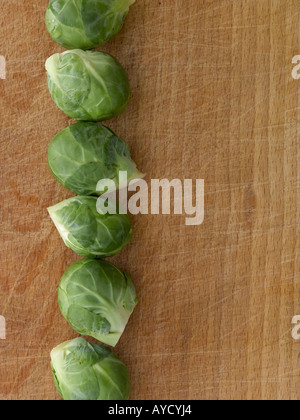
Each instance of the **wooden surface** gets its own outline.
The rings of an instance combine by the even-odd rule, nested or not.
[[[122,32],[103,49],[118,57],[128,71],[132,87],[132,99],[125,113],[107,124],[128,141],[140,169],[150,178],[205,178],[205,223],[200,227],[186,227],[183,216],[133,216],[134,236],[132,244],[113,261],[131,273],[138,291],[140,302],[116,351],[129,367],[132,379],[132,399],[299,399],[300,392],[299,344],[291,338],[291,318],[300,313],[299,252],[299,190],[300,82],[291,79],[292,57],[300,53],[299,0],[138,0],[133,7]],[[47,167],[47,147],[52,137],[71,122],[53,103],[47,89],[44,62],[52,53],[63,51],[49,36],[43,24],[47,0],[0,0],[1,14],[0,54],[7,59],[7,80],[0,80],[0,165],[1,169],[0,312],[7,320],[7,340],[0,342],[0,399],[59,399],[53,383],[49,366],[49,352],[56,344],[76,336],[59,313],[56,291],[61,275],[77,256],[65,247],[47,213],[46,208],[72,195],[55,181]]]

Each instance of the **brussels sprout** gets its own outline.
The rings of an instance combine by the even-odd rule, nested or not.
[[[50,215],[67,247],[71,248],[75,252],[80,255],[86,257],[98,258],[112,256],[121,251],[130,241],[132,237],[132,229],[129,215],[113,214],[100,215],[96,210],[97,197],[91,197],[77,196],[64,201],[48,209]]]
[[[124,69],[118,61],[110,55],[103,52],[91,51],[74,50],[52,55],[46,62],[46,68],[48,76],[48,86],[52,97],[57,106],[69,116],[80,121],[101,121],[109,119],[120,114],[126,108],[130,95],[130,87],[127,74]]]
[[[54,40],[66,48],[72,49],[77,48],[85,50],[94,48],[105,43],[114,37],[121,29],[130,6],[135,3],[135,0],[50,0],[45,19],[47,29]]]
[[[130,393],[130,379],[128,371],[126,367],[112,352],[109,348],[102,346],[88,343],[84,338],[78,338],[61,344],[52,350],[51,355],[51,365],[54,381],[57,389],[63,400],[128,400]]]
[[[62,314],[74,330],[83,335],[91,336],[104,343],[111,346],[115,346],[119,340],[137,303],[137,298],[135,288],[128,274],[122,272],[112,264],[103,260],[98,260],[86,259],[74,263],[65,273],[62,278],[58,291],[59,304]]]
[[[50,169],[57,180],[68,189],[80,195],[91,195],[101,193],[96,187],[100,179],[112,179],[117,187],[119,184],[119,171],[126,171],[128,176],[128,181],[142,177],[131,158],[128,145],[109,129],[96,123],[79,122],[65,129],[56,135],[50,144],[48,152],[48,161]]]

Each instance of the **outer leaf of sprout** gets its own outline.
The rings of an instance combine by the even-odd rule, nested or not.
[[[46,26],[51,36],[56,42],[69,49],[82,49],[84,50],[91,49],[103,44],[113,38],[122,28],[125,19],[129,11],[129,7],[136,2],[133,0],[50,0],[46,13],[45,20]]]
[[[77,339],[63,343],[51,351],[51,366],[56,387],[58,391],[64,400],[128,400],[130,392],[130,380],[128,371],[125,365],[106,347],[89,343],[81,337]]]
[[[102,193],[96,189],[98,182],[103,179],[109,179],[113,181],[118,189],[119,186],[119,171],[127,171],[128,182],[134,179],[138,179],[144,176],[137,169],[136,165],[131,158],[129,146],[109,129],[102,125],[90,122],[79,122],[69,126],[56,135],[51,142],[48,151],[48,161],[50,169],[57,180],[68,189],[79,195],[93,195]]]
[[[86,259],[74,263],[65,273],[62,278],[58,291],[59,304],[62,314],[74,330],[83,335],[91,336],[104,343],[111,346],[115,346],[118,342],[124,331],[128,321],[137,303],[137,298],[135,288],[128,274],[122,272],[112,264],[106,261]]]
[[[112,256],[119,252],[131,241],[132,235],[132,230],[130,218],[128,215],[113,214],[101,215],[96,210],[97,197],[76,196],[64,201],[48,209],[50,216],[58,230],[66,246],[70,248],[79,255],[86,257],[97,258]]]
[[[48,86],[52,97],[57,106],[69,116],[79,121],[103,121],[114,117],[123,112],[127,105],[130,95],[130,87],[127,74],[124,69],[118,61],[110,55],[103,52],[93,51],[84,51],[76,49],[59,54],[52,55],[46,62],[46,67],[48,78]]]

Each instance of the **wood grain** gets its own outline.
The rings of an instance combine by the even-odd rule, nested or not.
[[[128,71],[132,87],[132,99],[125,113],[107,124],[128,141],[139,167],[151,178],[205,178],[205,223],[200,227],[187,227],[182,216],[133,216],[134,236],[132,244],[113,261],[131,273],[138,291],[140,302],[116,351],[131,370],[133,399],[300,399],[299,344],[291,338],[291,318],[300,313],[299,254],[299,186],[300,82],[291,79],[292,57],[300,53],[299,0],[139,0],[132,8],[122,32],[103,49],[118,57]],[[71,122],[53,103],[47,90],[44,62],[53,53],[64,50],[51,40],[43,24],[47,0],[0,0],[1,12],[0,54],[7,59],[7,80],[0,80],[1,242],[0,314],[6,317],[8,339],[0,341],[0,400],[58,399],[49,368],[49,352],[58,343],[76,336],[62,317],[58,308],[56,290],[63,272],[77,257],[72,251],[65,248],[47,214],[47,207],[72,195],[55,181],[47,167],[47,147],[52,137]]]

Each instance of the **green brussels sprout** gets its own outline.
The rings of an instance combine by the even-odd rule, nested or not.
[[[122,28],[125,18],[129,12],[129,8],[136,0],[50,0],[45,18],[46,26],[51,36],[56,42],[69,49],[77,48],[85,50],[94,48],[105,43],[114,37]]]
[[[99,214],[96,207],[97,201],[96,197],[77,196],[66,200],[48,209],[50,215],[60,234],[66,245],[79,255],[86,257],[99,258],[113,256],[119,252],[131,241],[132,235],[132,230],[130,218],[127,214],[109,214],[103,215]]]
[[[84,338],[78,338],[61,344],[52,350],[51,355],[51,365],[54,381],[57,389],[59,393],[64,400],[78,400],[82,401],[101,400],[128,400],[130,393],[130,380],[129,373],[126,367],[112,352],[109,348],[102,346],[88,343]]]
[[[74,330],[84,336],[88,335],[110,346],[116,346],[124,331],[130,317],[137,303],[137,298],[135,288],[129,275],[120,271],[117,267],[107,261],[101,260],[86,259],[78,261],[72,264],[62,277],[60,285],[58,289],[58,296],[59,304],[62,314]]]
[[[46,67],[48,78],[48,86],[52,97],[57,106],[69,116],[80,121],[103,121],[114,117],[123,112],[127,105],[130,95],[130,87],[127,74],[119,62],[112,56],[103,52],[91,51],[74,50],[52,55],[46,62]]]
[[[56,135],[50,144],[48,152],[48,161],[50,169],[57,180],[68,189],[79,195],[91,195],[104,193],[101,191],[97,191],[97,185],[100,179],[111,179],[117,186],[124,187],[123,185],[119,185],[119,171],[127,171],[128,181],[144,176],[136,169],[136,164],[132,161],[128,145],[109,129],[96,123],[80,122],[68,127]]]

